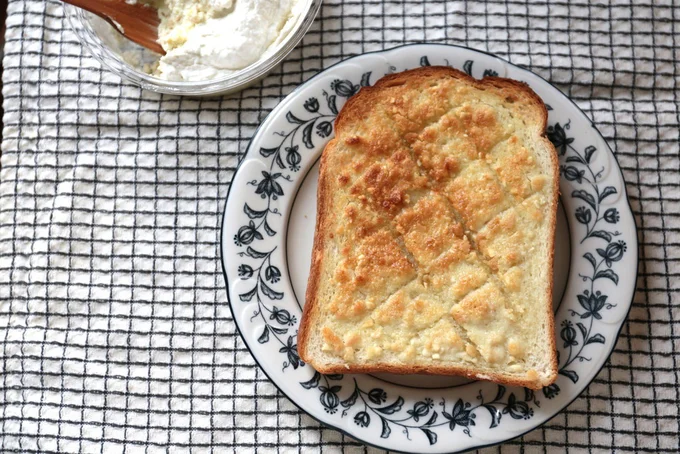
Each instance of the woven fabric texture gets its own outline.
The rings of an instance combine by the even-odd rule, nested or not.
[[[482,452],[500,452],[677,452],[680,427],[680,306],[678,298],[680,271],[680,3],[666,0],[556,1],[520,0],[478,1],[326,1],[310,32],[279,68],[258,84],[232,97],[192,100],[143,92],[102,68],[79,44],[64,19],[61,4],[51,0],[12,0],[9,5],[3,79],[4,119],[0,181],[0,443],[2,452],[321,452],[379,452],[318,424],[281,395],[258,368],[235,329],[228,306],[218,254],[221,215],[232,175],[258,123],[294,88],[324,68],[355,54],[421,41],[458,44],[492,52],[546,78],[574,100],[597,125],[620,161],[639,229],[640,263],[636,297],[612,356],[596,379],[574,403],[544,426],[518,439]]]

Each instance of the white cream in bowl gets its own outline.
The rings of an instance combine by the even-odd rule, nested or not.
[[[241,70],[273,53],[279,45],[287,39],[309,7],[308,0],[158,0],[153,3],[159,10],[161,21],[159,28],[159,42],[167,52],[152,69],[152,74],[160,78],[173,81],[200,81],[209,80]]]

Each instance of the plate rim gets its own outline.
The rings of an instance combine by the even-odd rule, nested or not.
[[[329,428],[365,445],[383,450],[387,448],[362,439],[337,426],[323,421],[303,408],[285,392],[281,388],[271,377],[260,363],[244,336],[231,303],[230,294],[230,286],[223,255],[224,235],[227,207],[231,193],[233,180],[245,162],[254,139],[281,103],[300,92],[310,82],[316,78],[323,76],[326,72],[339,65],[366,55],[381,54],[405,48],[419,46],[441,46],[472,51],[489,56],[517,69],[535,76],[559,92],[589,124],[606,145],[609,155],[613,157],[625,192],[625,200],[630,213],[636,247],[631,249],[635,256],[635,271],[631,298],[627,310],[605,359],[591,379],[582,390],[545,421],[527,430],[502,440],[463,449],[447,451],[443,454],[458,454],[500,445],[524,436],[548,423],[579,398],[604,368],[617,344],[622,330],[630,314],[636,293],[636,284],[639,271],[639,231],[627,190],[628,186],[616,154],[590,117],[568,96],[544,77],[526,68],[488,51],[454,44],[427,42],[414,42],[374,51],[360,53],[336,62],[303,81],[289,93],[281,99],[261,121],[254,131],[239,163],[234,171],[225,199],[220,226],[219,259],[226,288],[227,304],[232,315],[233,323],[248,351],[260,370],[282,395],[303,412],[323,426]],[[406,451],[390,449],[388,451],[405,454],[412,454],[418,451]],[[307,177],[313,165],[304,176]],[[571,227],[567,221],[569,232]]]

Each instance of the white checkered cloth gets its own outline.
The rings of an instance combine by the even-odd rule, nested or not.
[[[590,116],[613,148],[623,169],[640,232],[640,264],[637,296],[611,359],[583,395],[549,423],[521,438],[483,452],[611,451],[669,452],[678,450],[680,391],[680,306],[677,293],[680,274],[680,90],[680,4],[666,0],[613,0],[597,7],[586,0],[427,1],[326,1],[316,22],[300,46],[267,79],[235,96],[201,101],[144,93],[100,67],[82,48],[64,22],[61,5],[56,1],[16,0],[10,1],[3,76],[4,118],[0,183],[0,440],[2,452],[345,452],[377,452],[316,423],[281,395],[256,366],[235,329],[228,307],[218,254],[221,215],[233,171],[257,125],[271,109],[304,80],[348,56],[417,41],[461,44],[488,51],[527,67],[556,84]]]

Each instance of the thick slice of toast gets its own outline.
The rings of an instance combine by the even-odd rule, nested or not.
[[[553,244],[558,196],[558,166],[555,148],[544,136],[548,114],[541,99],[524,83],[491,76],[480,81],[447,67],[427,67],[386,76],[371,87],[366,87],[348,101],[335,121],[336,136],[323,151],[318,191],[318,211],[311,270],[298,342],[299,356],[321,373],[357,373],[374,372],[451,374],[537,389],[555,381],[557,372],[552,301]]]

